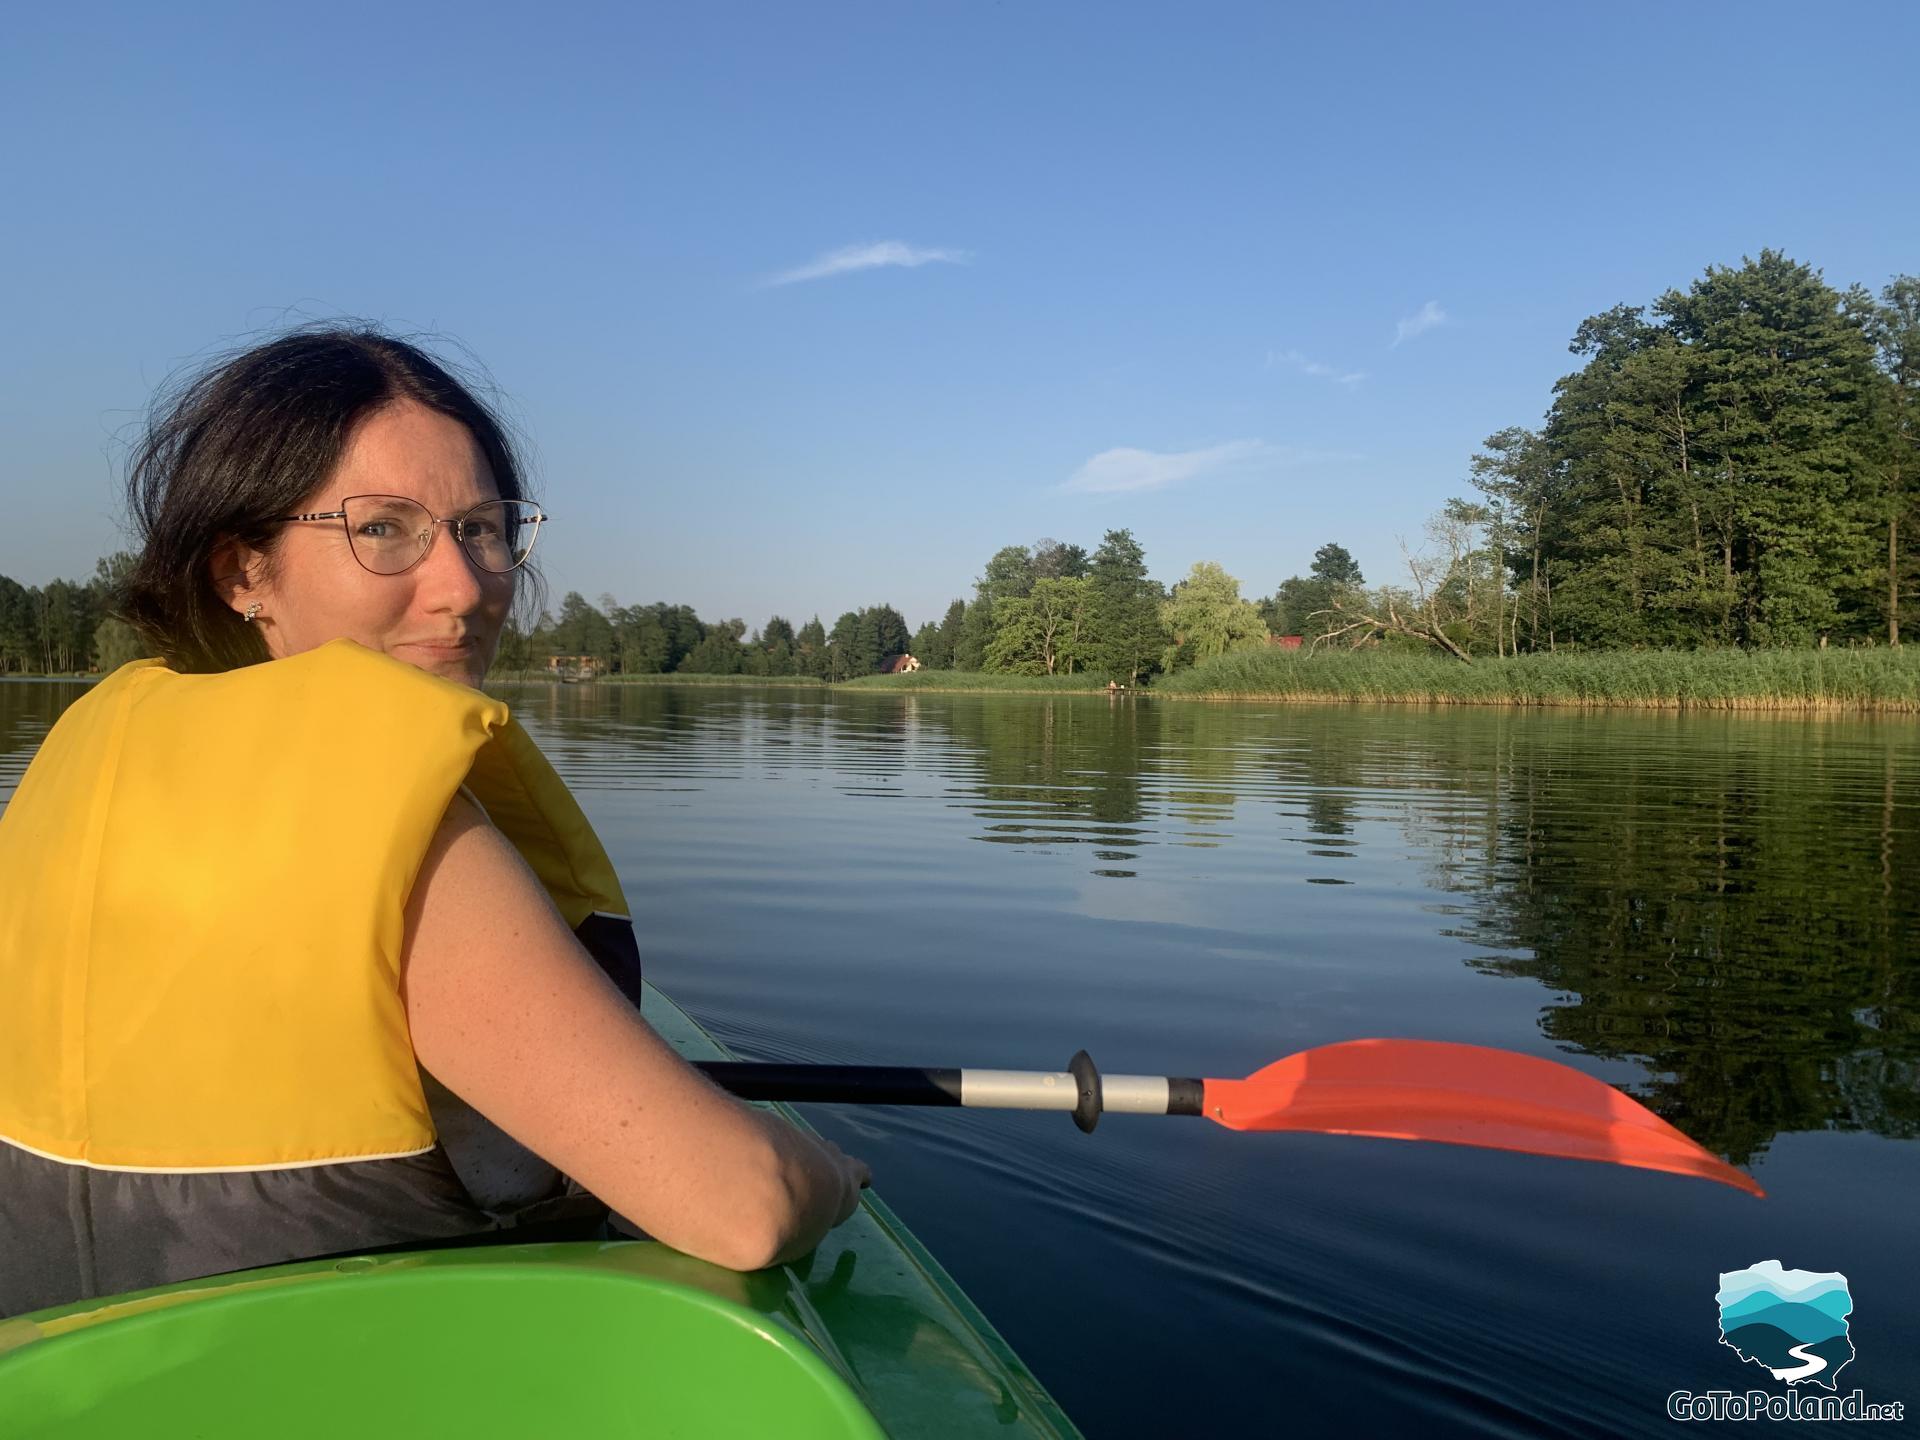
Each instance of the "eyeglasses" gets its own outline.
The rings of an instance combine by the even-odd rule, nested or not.
[[[420,503],[406,497],[387,495],[345,496],[340,510],[276,517],[285,522],[338,520],[343,523],[352,553],[361,566],[372,573],[389,576],[402,574],[417,565],[427,554],[438,526],[448,525],[455,540],[479,569],[492,573],[508,573],[523,564],[531,554],[541,523],[549,519],[534,502],[519,500],[486,500],[457,516],[437,519]]]

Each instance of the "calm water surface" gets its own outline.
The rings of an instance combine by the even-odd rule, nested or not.
[[[1716,1276],[1763,1259],[1850,1276],[1855,1359],[1840,1389],[1920,1405],[1920,1233],[1920,724],[1867,721],[1199,704],[1086,698],[861,695],[803,690],[576,686],[509,695],[592,817],[626,881],[653,978],[748,1058],[1058,1069],[1081,1046],[1112,1071],[1233,1076],[1306,1046],[1371,1035],[1490,1044],[1564,1060],[1621,1087],[1761,1179],[1771,1198],[1645,1172],[1447,1147],[1320,1137],[1234,1135],[1199,1121],[1111,1117],[1089,1138],[1062,1116],[812,1109],[817,1125],[875,1166],[876,1182],[1092,1436],[1330,1433],[1669,1435],[1668,1392],[1782,1387],[1717,1343]],[[0,685],[0,799],[76,687]]]

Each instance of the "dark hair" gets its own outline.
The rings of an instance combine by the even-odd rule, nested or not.
[[[218,595],[209,572],[211,553],[223,542],[240,541],[269,555],[283,526],[274,518],[291,513],[331,475],[359,422],[388,404],[407,399],[464,424],[483,452],[503,499],[525,499],[522,467],[506,426],[447,367],[417,346],[369,327],[328,324],[305,327],[240,353],[181,381],[159,395],[128,475],[128,506],[140,544],[140,556],[121,586],[119,612],[169,665],[182,672],[218,672],[268,659],[264,641]]]

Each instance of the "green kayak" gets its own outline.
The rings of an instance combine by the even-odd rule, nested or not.
[[[851,1437],[1075,1437],[1077,1430],[966,1296],[882,1202],[874,1197],[800,1264],[751,1274],[727,1272],[651,1242],[492,1246],[311,1262],[245,1272],[47,1310],[0,1323],[0,1411],[7,1439],[141,1436],[148,1440],[252,1440],[256,1437],[546,1437],[708,1436]],[[688,1059],[726,1059],[725,1050],[658,991],[646,994],[648,1020]]]

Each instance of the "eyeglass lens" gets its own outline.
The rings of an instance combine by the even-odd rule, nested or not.
[[[396,496],[362,496],[345,499],[346,525],[355,558],[367,569],[378,574],[399,574],[417,563],[431,543],[436,522],[430,512],[416,501]],[[478,568],[501,574],[517,568],[531,552],[542,516],[538,506],[530,501],[499,500],[482,503],[458,519],[456,533],[466,553]]]

